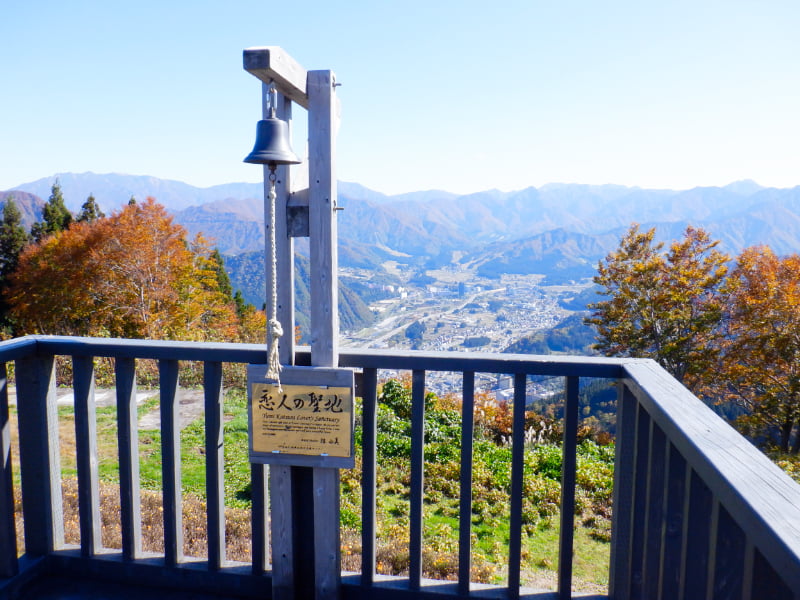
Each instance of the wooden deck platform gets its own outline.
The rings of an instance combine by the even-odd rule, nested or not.
[[[21,589],[19,597],[29,600],[179,600],[241,600],[241,597],[212,595],[208,594],[142,586],[134,586],[83,579],[74,579],[66,577],[46,577],[32,581]],[[265,590],[265,597],[269,596],[269,590]]]

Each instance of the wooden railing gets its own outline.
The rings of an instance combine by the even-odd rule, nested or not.
[[[342,598],[408,598],[445,597],[571,598],[579,379],[598,376],[619,381],[619,394],[609,596],[615,599],[730,598],[734,599],[800,599],[800,487],[652,361],[567,357],[378,351],[341,351],[339,366],[357,368],[357,393],[363,400],[362,574],[342,577]],[[33,336],[0,343],[0,450],[0,598],[18,598],[32,579],[51,574],[259,598],[270,597],[267,467],[252,465],[252,560],[249,566],[225,560],[222,364],[265,362],[263,346]],[[523,459],[526,382],[534,375],[563,376],[566,390],[558,592],[538,594],[521,588]],[[510,522],[507,586],[478,589],[470,583],[473,416],[476,373],[510,374],[514,381]],[[459,567],[457,582],[434,585],[422,577],[425,372],[461,372],[463,417],[460,494]],[[376,576],[376,407],[380,369],[412,372],[409,575],[401,579]],[[179,427],[177,413],[179,361],[202,361],[204,370],[208,559],[198,560],[182,556]],[[137,358],[159,361],[164,523],[164,554],[146,554],[141,549],[135,374]],[[115,358],[122,542],[120,551],[101,548],[93,369],[94,357]],[[80,547],[64,543],[54,369],[55,356],[72,357],[80,520]],[[19,559],[15,531],[8,395],[5,374],[6,363],[15,364],[25,552]],[[296,356],[297,364],[308,363],[307,353]]]

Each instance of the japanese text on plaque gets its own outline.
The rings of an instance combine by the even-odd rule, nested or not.
[[[350,457],[352,453],[351,441],[353,416],[352,391],[349,387],[325,387],[294,385],[283,385],[282,391],[272,384],[254,383],[252,387],[251,405],[252,421],[253,451],[258,452],[309,455],[325,455],[339,457]]]

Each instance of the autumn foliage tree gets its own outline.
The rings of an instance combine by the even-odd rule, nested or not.
[[[655,228],[640,232],[638,225],[633,225],[621,240],[619,248],[600,262],[594,281],[601,288],[599,292],[605,299],[589,305],[592,315],[585,320],[596,327],[598,335],[596,348],[611,356],[629,356],[655,359],[677,379],[692,387],[700,374],[710,368],[718,350],[716,339],[722,308],[718,292],[726,274],[728,257],[716,249],[717,245],[702,228],[687,227],[683,239],[673,242],[665,252],[664,243],[655,243]]]
[[[20,256],[19,265],[11,280],[7,298],[21,333],[41,333],[71,335],[93,335],[135,338],[237,341],[245,334],[228,290],[221,289],[217,261],[204,239],[199,236],[190,241],[184,228],[174,223],[163,207],[149,197],[146,202],[129,204],[109,217],[72,223],[67,230],[57,232],[28,247]],[[251,320],[259,322],[258,314]]]
[[[722,347],[719,363],[708,374],[720,398],[737,401],[747,412],[741,419],[753,433],[778,432],[778,446],[783,452],[800,450],[800,411],[800,254],[778,257],[767,246],[744,249],[723,290],[723,299],[726,309]]]

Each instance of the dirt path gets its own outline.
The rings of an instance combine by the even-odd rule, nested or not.
[[[181,389],[178,396],[180,420],[180,428],[184,427],[204,414],[204,397],[203,390],[189,390]],[[145,430],[160,429],[160,411],[158,405],[141,417],[139,421],[139,428]],[[95,389],[95,407],[114,406],[116,402],[116,389]],[[57,403],[61,406],[69,406],[74,405],[74,397],[72,389],[62,388],[57,388]],[[137,391],[136,397],[137,405],[140,405],[147,400],[159,396],[159,390]],[[16,388],[12,386],[8,391],[10,405],[17,405]]]

